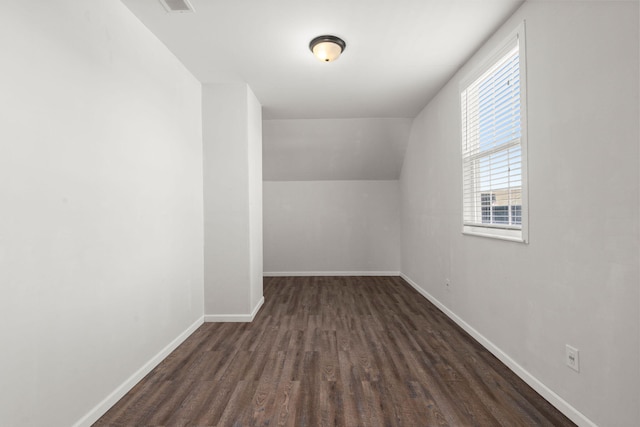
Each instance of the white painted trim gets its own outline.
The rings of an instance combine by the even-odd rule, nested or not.
[[[94,423],[150,372],[173,351],[193,333],[196,329],[202,325],[204,321],[202,316],[191,325],[134,373],[104,399],[73,425],[73,427],[89,427]]]
[[[400,276],[400,271],[295,271],[293,272],[264,272],[263,277],[297,277],[320,276]]]
[[[212,315],[204,315],[204,322],[252,322],[257,314],[259,310],[264,303],[264,295],[258,303],[254,309],[251,314],[234,314]]]
[[[469,334],[537,392],[561,412],[579,426],[584,427],[596,427],[598,426],[558,395],[525,369],[493,343],[434,297],[419,286],[411,279],[406,275],[400,272],[400,277],[410,284],[411,286]]]

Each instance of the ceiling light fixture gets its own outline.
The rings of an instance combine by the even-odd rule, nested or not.
[[[346,47],[346,43],[341,39],[335,36],[329,35],[315,37],[309,44],[309,48],[318,59],[324,62],[330,62],[339,58],[339,57]]]

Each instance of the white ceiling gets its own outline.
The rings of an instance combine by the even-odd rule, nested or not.
[[[262,105],[264,119],[292,119],[398,117],[413,118],[464,62],[524,0],[190,0],[196,13],[168,14],[158,0],[122,0],[133,12],[184,64],[203,83],[237,81],[247,82]],[[323,63],[314,58],[308,48],[310,39],[323,34],[332,34],[343,38],[347,44],[344,54],[335,62]]]
[[[159,0],[122,0],[133,12],[202,83],[247,82],[263,107],[263,179],[291,181],[310,180],[392,180],[399,179],[412,120],[466,60],[524,0],[190,0],[196,12],[180,14],[166,12]],[[322,34],[338,35],[348,43],[344,53],[336,62],[326,63],[318,61],[307,48],[310,40]]]

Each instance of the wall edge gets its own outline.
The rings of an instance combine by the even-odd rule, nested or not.
[[[185,330],[136,371],[99,403],[73,425],[73,427],[89,427],[99,419],[103,415],[151,371],[203,324],[203,317],[201,316]]]
[[[525,369],[497,346],[434,297],[421,287],[404,273],[400,273],[400,277],[459,326],[463,329],[504,364],[538,393],[572,421],[580,426],[589,427],[597,427],[597,425],[552,390],[541,381]]]

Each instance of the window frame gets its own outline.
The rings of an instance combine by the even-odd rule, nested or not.
[[[517,242],[529,243],[528,176],[528,160],[527,149],[528,143],[527,120],[527,84],[526,61],[525,24],[523,20],[485,59],[462,79],[459,86],[460,136],[459,146],[462,169],[462,216],[462,234],[478,236]],[[521,133],[519,146],[521,151],[521,225],[519,229],[512,226],[502,226],[498,224],[465,224],[465,171],[465,155],[463,147],[464,141],[463,134],[464,130],[462,120],[463,111],[462,96],[464,92],[517,45],[518,49],[520,81],[520,129]]]

